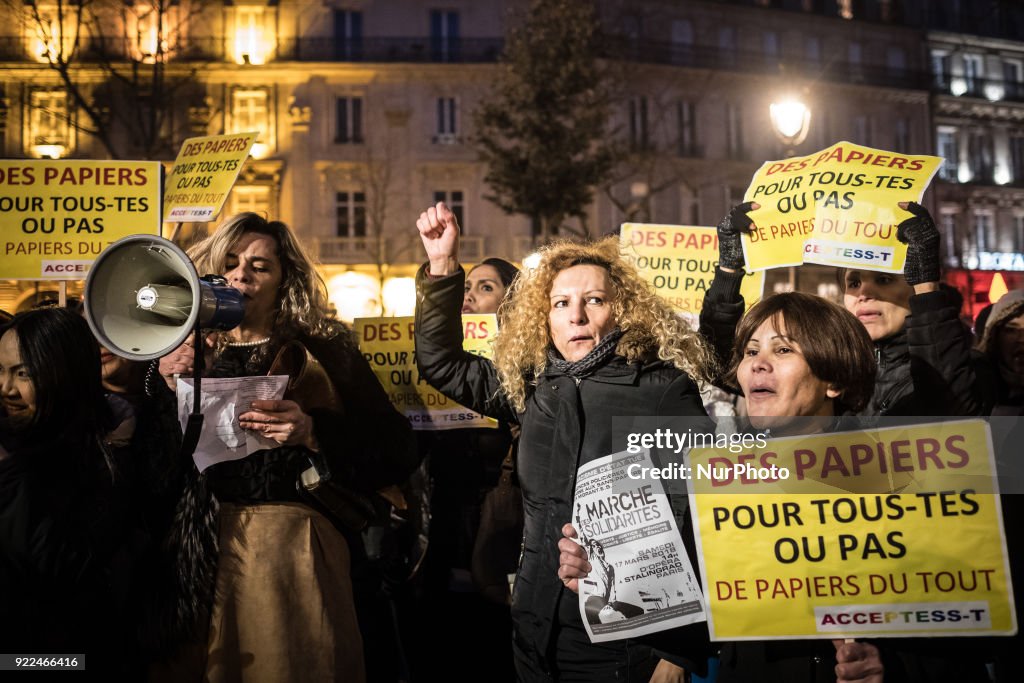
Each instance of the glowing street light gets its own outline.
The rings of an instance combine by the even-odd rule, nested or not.
[[[775,133],[787,148],[793,148],[800,144],[806,139],[809,129],[811,114],[810,108],[798,99],[793,97],[787,97],[770,104],[770,119]]]

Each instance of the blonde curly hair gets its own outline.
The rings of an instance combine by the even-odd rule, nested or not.
[[[623,333],[615,352],[630,361],[661,360],[668,361],[695,380],[708,381],[714,374],[714,357],[701,337],[688,326],[623,257],[616,236],[588,244],[558,242],[543,249],[539,266],[517,278],[499,310],[504,325],[494,344],[494,363],[504,392],[516,411],[524,411],[528,388],[544,370],[548,362],[547,353],[552,341],[549,322],[550,292],[555,277],[563,270],[578,265],[594,265],[605,269],[609,274],[613,289],[609,304],[616,323]]]

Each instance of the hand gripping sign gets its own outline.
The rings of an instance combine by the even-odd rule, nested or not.
[[[630,260],[643,278],[653,285],[658,295],[664,299],[679,313],[689,318],[695,327],[704,299],[713,279],[718,260],[718,239],[716,229],[711,227],[626,223],[621,226],[620,241],[624,256]],[[762,297],[765,277],[763,271],[750,273],[743,280],[740,292],[749,308]]]
[[[896,205],[903,201],[919,201],[943,160],[940,156],[906,155],[840,142],[826,149],[808,156],[765,162],[755,174],[743,200],[757,202],[762,207],[750,214],[756,226],[751,234],[743,235],[742,240],[747,267],[754,270],[812,263],[898,273],[903,271],[907,247],[896,240],[897,225],[911,215]]]
[[[691,449],[687,463],[693,473],[691,500],[713,640],[888,636],[1010,635],[1016,632],[1013,595],[988,423],[979,419],[774,439],[740,454],[713,448]]]

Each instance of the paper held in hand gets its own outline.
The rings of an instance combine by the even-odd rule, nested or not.
[[[648,471],[652,466],[650,452],[645,448],[640,454],[623,452],[603,457],[580,467],[576,483],[573,520],[579,542],[586,548],[593,570],[587,578],[580,580],[579,607],[583,622],[592,642],[619,640],[657,632],[706,620],[703,597],[690,559],[687,555],[662,483],[654,479],[632,479],[629,470]]]

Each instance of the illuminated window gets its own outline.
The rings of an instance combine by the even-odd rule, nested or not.
[[[63,25],[58,20],[58,13],[56,7],[42,7],[36,6],[35,10],[26,3],[25,28],[29,50],[33,58],[41,62],[51,61],[70,55],[77,41],[78,36],[77,7],[65,5],[63,15]]]
[[[1019,185],[1024,184],[1024,133],[1010,134],[1009,141],[1011,183],[1012,182]]]
[[[941,90],[948,90],[951,83],[951,58],[948,52],[933,49],[931,57],[933,81],[934,86]]]
[[[36,90],[31,92],[30,101],[28,144],[29,152],[38,157],[59,158],[67,152],[70,145],[70,129],[67,92],[51,90]]]
[[[993,213],[988,210],[976,210],[975,215],[975,246],[977,251],[986,252],[997,251],[997,236],[995,228],[995,222]]]
[[[462,191],[442,191],[433,192],[434,204],[444,201],[448,207],[456,217],[459,225],[461,234],[465,233],[465,226],[464,213],[465,209],[464,194]]]
[[[959,178],[958,171],[959,153],[957,141],[957,128],[945,126],[938,128],[936,146],[938,155],[945,159],[938,173],[941,178],[950,182],[957,182]]]
[[[973,181],[989,183],[993,181],[994,167],[994,153],[992,136],[986,131],[973,131],[968,138],[968,153],[971,172]]]
[[[267,52],[267,40],[264,29],[265,23],[265,8],[257,6],[237,6],[236,10],[235,33],[235,61],[240,64],[265,64]]]
[[[336,228],[338,237],[366,237],[366,197],[364,192],[358,191],[338,191],[336,195]]]
[[[173,27],[179,26],[178,9],[176,3],[160,9],[152,3],[141,2],[136,4],[126,3],[124,16],[125,22],[125,35],[129,40],[126,46],[130,53],[130,58],[147,63],[157,62],[157,54],[167,55],[171,49],[167,39]]]
[[[231,115],[228,133],[259,132],[258,142],[253,147],[252,156],[258,159],[264,157],[274,146],[274,128],[270,103],[270,94],[268,89],[258,89],[236,88],[231,92]]]
[[[963,56],[964,72],[964,76],[965,94],[972,96],[980,95],[983,75],[983,64],[981,55],[971,54],[967,54]]]
[[[270,186],[235,186],[232,191],[232,213],[253,212],[265,217],[270,215]]]

